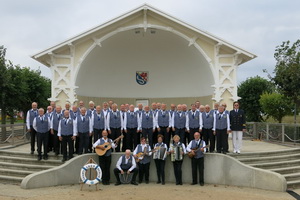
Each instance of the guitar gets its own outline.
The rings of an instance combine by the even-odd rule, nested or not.
[[[189,158],[193,158],[196,154],[197,151],[201,150],[202,147],[203,149],[208,147],[211,145],[205,145],[207,146],[191,149],[194,150],[195,154],[193,154],[191,150],[191,152],[188,152],[188,154]]]
[[[137,163],[142,160],[144,159],[145,155],[149,154],[150,152],[154,152],[159,148],[157,147],[155,148],[149,152],[147,154],[147,148],[145,148],[143,152],[140,152],[136,154],[135,160]]]
[[[113,142],[107,142],[101,145],[96,146],[95,151],[97,154],[97,155],[101,156],[105,155],[105,154],[108,150],[112,148],[111,143]],[[125,136],[122,135],[120,136],[113,141],[114,143],[118,143],[120,139],[121,139]],[[104,149],[101,148],[104,147]]]

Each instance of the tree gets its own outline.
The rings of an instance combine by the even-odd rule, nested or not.
[[[275,93],[266,93],[262,94],[259,101],[262,108],[267,115],[267,116],[271,116],[274,119],[280,123],[282,122],[282,118],[287,115],[291,114],[292,109],[292,105],[290,100],[285,97],[284,95],[274,92]]]
[[[270,78],[275,84],[278,89],[283,95],[292,100],[295,106],[294,110],[295,122],[296,124],[297,107],[300,103],[300,83],[299,79],[300,75],[300,40],[297,40],[294,44],[290,44],[290,41],[284,42],[279,46],[277,46],[275,50],[274,57],[277,61],[274,72],[275,76],[273,77],[269,76]]]
[[[269,81],[261,77],[257,76],[256,77],[252,77],[241,83],[238,87],[238,94],[241,98],[240,100],[241,106],[245,112],[246,114],[247,121],[250,121],[259,122],[264,120],[262,116],[263,110],[259,102],[260,96],[264,93],[270,93],[274,91],[274,85]]]

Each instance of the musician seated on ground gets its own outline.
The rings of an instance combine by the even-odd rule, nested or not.
[[[102,133],[102,137],[96,141],[93,145],[94,149],[95,147],[96,152],[99,156],[99,164],[101,168],[102,172],[102,181],[103,185],[109,185],[110,177],[111,156],[112,148],[114,149],[116,146],[113,140],[109,139],[108,136],[108,132],[105,130],[103,130]]]
[[[150,145],[146,144],[146,138],[142,137],[140,140],[141,144],[138,144],[133,153],[134,156],[138,164],[139,170],[139,183],[142,183],[143,179],[144,175],[145,177],[145,183],[148,184],[149,182],[149,170],[151,158],[150,156],[152,155],[151,149]]]
[[[200,133],[198,132],[197,131],[194,135],[194,140],[193,140],[188,144],[187,148],[187,152],[189,152],[194,156],[191,158],[192,172],[192,177],[193,181],[191,185],[193,185],[197,184],[197,168],[199,171],[199,182],[202,187],[204,184],[204,152],[206,152],[206,150],[205,145],[206,147],[205,141],[200,139]]]
[[[186,148],[184,144],[180,142],[180,137],[177,135],[176,134],[173,138],[173,145],[172,143],[169,149],[169,153],[171,154],[171,160],[173,163],[174,173],[176,181],[176,185],[182,185],[182,166],[184,154],[186,154]]]
[[[139,185],[135,182],[138,171],[136,168],[136,163],[134,158],[131,154],[131,152],[128,148],[125,152],[125,155],[122,155],[117,162],[116,167],[114,170],[114,173],[117,180],[116,184],[115,184],[116,186],[121,184],[119,174],[123,175],[126,173],[128,174],[133,173],[133,178],[132,176],[131,184],[135,185]]]
[[[163,144],[163,137],[160,133],[157,137],[158,139],[158,143],[155,144],[154,149],[153,158],[155,162],[157,174],[158,179],[157,184],[162,183],[163,186],[165,183],[165,169],[164,171],[165,165],[165,160],[167,153],[167,146],[164,142]]]

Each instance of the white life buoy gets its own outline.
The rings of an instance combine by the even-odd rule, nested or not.
[[[93,163],[89,163],[89,164],[84,165],[81,170],[80,175],[80,177],[83,183],[90,185],[92,185],[96,184],[101,181],[102,175],[102,171],[99,165]],[[97,177],[93,180],[90,180],[86,178],[86,173],[87,169],[90,169],[91,168],[95,169],[97,173]]]

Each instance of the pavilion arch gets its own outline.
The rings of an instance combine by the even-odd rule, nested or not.
[[[211,104],[215,101],[221,102],[226,102],[231,108],[231,103],[239,99],[237,92],[237,82],[236,73],[238,66],[256,57],[255,55],[207,32],[194,27],[147,4],[143,5],[103,24],[95,27],[52,47],[46,49],[32,56],[35,59],[50,68],[52,73],[51,101],[56,101],[60,104],[64,104],[67,101],[71,103],[76,103],[78,99],[86,101],[92,100],[99,104],[108,99],[113,99],[119,103],[134,103],[138,100],[148,99],[150,104],[153,101],[159,101],[168,103],[184,103],[189,104],[199,99],[204,104]],[[109,48],[114,46],[123,49],[123,53],[132,53],[131,55],[137,55],[135,61],[140,57],[145,57],[141,50],[135,52],[128,44],[128,52],[125,51],[123,47],[117,44],[129,42],[125,40],[120,40],[121,36],[128,40],[132,36],[128,35],[134,31],[142,33],[148,37],[152,33],[157,32],[157,36],[161,41],[169,39],[169,49],[165,48],[153,37],[153,45],[165,50],[161,52],[168,57],[168,53],[173,52],[177,60],[172,58],[168,60],[165,58],[148,59],[149,66],[144,63],[138,65],[133,62],[126,62],[127,67],[131,68],[131,72],[127,74],[128,88],[146,89],[149,91],[157,90],[156,94],[152,93],[147,95],[140,92],[136,93],[131,93],[131,98],[126,94],[114,95],[103,90],[101,96],[93,95],[93,91],[86,93],[88,90],[82,87],[87,86],[80,79],[79,73],[101,74],[103,71],[93,71],[111,64],[110,69],[117,66],[122,70],[121,59],[127,60],[127,57],[118,54],[120,58],[116,57],[114,59],[98,58],[105,54],[107,57],[111,57],[114,52]],[[187,87],[177,94],[170,92],[164,97],[162,92],[170,90],[175,83],[169,86],[170,80],[161,83],[162,78],[157,76],[156,72],[148,66],[161,67],[158,69],[164,69],[171,66],[171,61],[176,67],[177,73],[182,73],[179,69],[180,64],[195,78],[189,79],[188,76],[183,77],[186,81],[192,84],[191,80],[196,80],[192,69],[201,75],[204,71],[207,75],[201,77],[206,81],[204,85],[203,95],[191,92],[187,93]],[[135,71],[149,71],[149,80],[147,84],[142,86],[134,83]],[[158,88],[158,84],[167,86],[161,92]],[[149,42],[145,45],[146,49],[152,45],[152,41],[146,41]],[[137,41],[132,43],[135,48],[139,49]],[[115,44],[111,41],[119,39],[119,43]],[[159,60],[163,63],[154,63]],[[149,51],[144,53],[149,56]],[[176,68],[170,68],[169,72]],[[96,83],[89,82],[89,84],[98,84]],[[114,88],[108,88],[109,91]],[[185,60],[186,65],[182,62]],[[199,62],[198,69],[196,67]],[[199,86],[200,82],[196,84]]]

